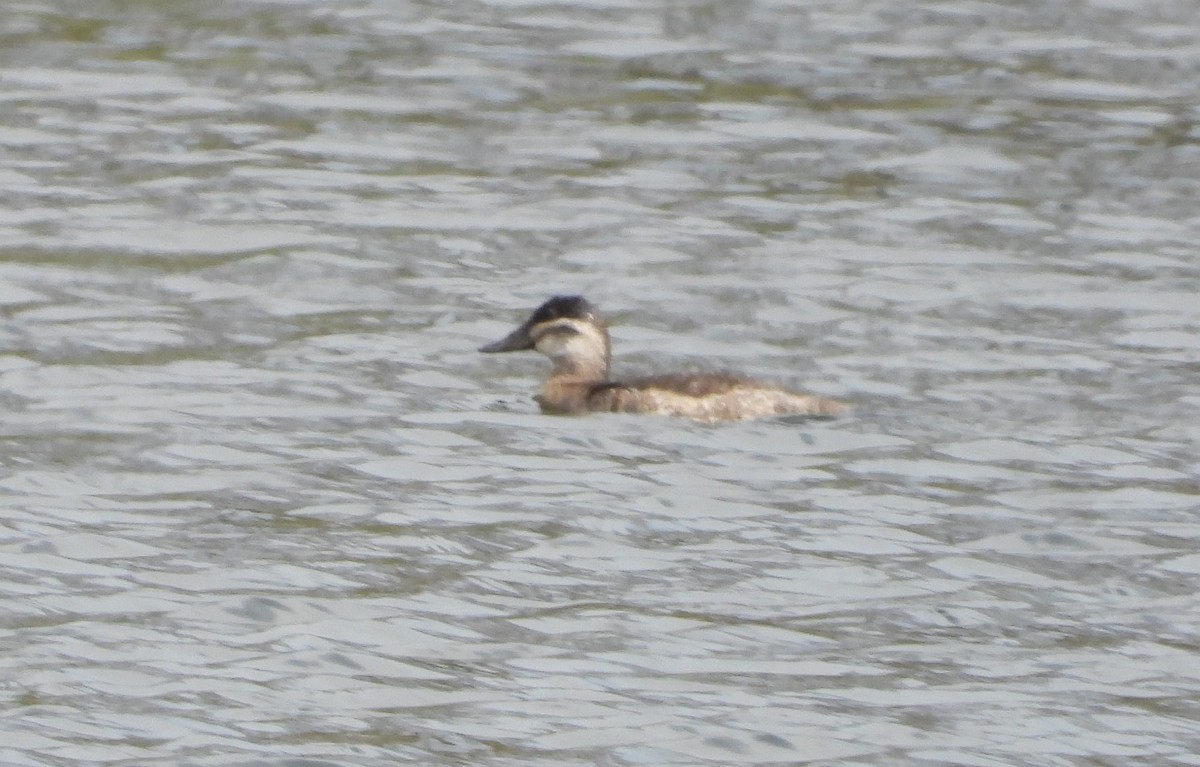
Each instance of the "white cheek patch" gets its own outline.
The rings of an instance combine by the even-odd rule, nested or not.
[[[581,334],[582,330],[575,321],[565,319],[550,323],[535,330],[536,343],[535,348],[542,353],[551,357],[555,357],[578,352],[586,347]]]
[[[590,323],[572,318],[560,318],[534,327],[535,349],[554,361],[558,371],[587,375],[602,380],[608,373],[608,342],[605,332]]]
[[[552,358],[565,356],[569,356],[572,352],[572,339],[578,339],[577,334],[559,331],[545,334],[538,342],[536,346],[537,350]]]

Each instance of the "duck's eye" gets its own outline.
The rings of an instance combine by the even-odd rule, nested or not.
[[[537,341],[549,340],[552,339],[561,341],[580,334],[576,328],[569,325],[550,325],[536,334]]]

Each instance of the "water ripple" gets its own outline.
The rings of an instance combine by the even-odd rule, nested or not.
[[[942,4],[640,3],[629,0],[490,0],[481,4],[239,3],[74,6],[50,0],[12,7],[0,23],[0,195],[0,531],[5,764],[378,765],[748,764],[1065,765],[1195,763],[1200,523],[1196,522],[1197,200],[1194,14],[1183,6]],[[655,417],[549,418],[531,400],[547,364],[535,355],[476,354],[549,294],[584,292],[610,316],[618,375],[728,367],[854,402],[853,415],[829,423],[782,419],[711,426]]]

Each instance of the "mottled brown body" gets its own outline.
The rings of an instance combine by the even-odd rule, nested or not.
[[[611,348],[606,326],[596,309],[581,297],[555,297],[545,303],[520,327],[504,339],[481,348],[485,353],[536,349],[550,358],[555,367],[536,399],[544,413],[577,415],[592,412],[651,413],[685,417],[704,422],[752,419],[776,415],[834,416],[849,409],[843,403],[814,395],[793,392],[778,386],[729,373],[697,374],[674,374],[614,381],[608,379]]]
[[[536,399],[544,412],[575,415],[594,412],[652,413],[685,417],[704,422],[751,419],[777,415],[796,414],[830,417],[846,411],[846,406],[834,400],[795,392],[747,378],[725,374],[700,374],[696,375],[672,375],[603,382],[573,380],[553,376],[546,381]]]

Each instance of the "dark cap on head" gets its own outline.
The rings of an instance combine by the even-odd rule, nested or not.
[[[549,299],[536,309],[530,318],[529,324],[533,325],[559,318],[594,319],[598,316],[594,306],[582,296],[576,295],[569,296],[555,296]]]

